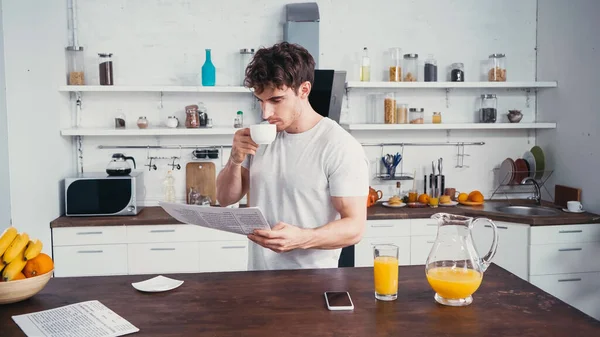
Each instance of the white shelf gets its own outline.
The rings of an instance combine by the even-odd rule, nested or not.
[[[82,86],[59,86],[59,92],[185,92],[208,93],[250,93],[251,89],[241,86],[193,86],[117,86],[86,85]]]
[[[342,126],[349,131],[373,131],[396,130],[486,130],[495,129],[499,130],[520,129],[556,129],[556,123],[473,123],[451,124],[445,124],[440,124],[343,124]]]
[[[558,85],[556,81],[542,82],[367,82],[351,81],[346,83],[346,88],[397,89],[450,89],[454,88],[471,89],[479,89],[477,88],[488,89],[495,88],[499,89],[520,88],[524,89],[537,88],[556,88]]]
[[[125,129],[103,128],[79,128],[61,129],[61,136],[181,136],[194,135],[198,136],[211,135],[232,135],[239,129],[231,127],[214,127],[212,128],[153,128],[143,129],[131,128]]]

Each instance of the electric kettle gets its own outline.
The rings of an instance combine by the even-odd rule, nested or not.
[[[106,171],[109,176],[126,176],[131,173],[132,169],[130,165],[126,160],[132,160],[135,168],[136,168],[135,158],[127,156],[121,153],[116,153],[112,155],[112,158],[107,167]]]

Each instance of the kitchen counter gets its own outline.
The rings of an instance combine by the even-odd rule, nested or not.
[[[133,336],[373,336],[390,336],[400,334],[408,336],[548,336],[574,336],[598,336],[600,328],[599,322],[494,264],[485,273],[482,285],[474,295],[474,302],[468,307],[448,307],[437,304],[433,298],[434,294],[425,277],[423,266],[400,267],[398,300],[384,303],[373,298],[373,268],[346,268],[311,270],[187,274],[168,275],[186,281],[178,288],[164,293],[142,293],[132,288],[131,283],[147,279],[155,275],[137,275],[108,277],[52,278],[42,291],[29,300],[0,307],[0,322],[3,337],[24,336],[10,316],[38,311],[89,300],[98,300],[141,330]],[[354,311],[328,311],[325,306],[323,292],[332,290],[349,291],[355,306]]]
[[[534,226],[551,225],[579,224],[600,223],[600,215],[589,213],[574,214],[561,211],[561,215],[551,216],[524,216],[501,213],[494,209],[499,205],[506,205],[506,201],[487,201],[483,206],[467,206],[459,205],[455,207],[421,208],[387,208],[378,203],[368,209],[367,220],[395,219],[428,218],[435,213],[443,212],[474,217],[486,217],[493,220],[529,224]],[[50,223],[51,228],[66,227],[109,226],[161,225],[170,224],[180,224],[180,222],[170,216],[160,207],[145,207],[137,216],[78,217],[69,217],[63,216],[56,219]],[[520,200],[512,203],[525,204],[529,202]],[[544,206],[556,207],[549,203],[544,203]]]

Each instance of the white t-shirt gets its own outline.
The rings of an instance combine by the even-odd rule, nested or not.
[[[279,221],[303,228],[318,228],[341,217],[332,204],[331,197],[367,196],[369,184],[369,162],[362,147],[358,141],[334,121],[328,118],[323,118],[311,129],[301,133],[291,134],[284,131],[278,133],[276,138],[271,144],[259,146],[256,155],[247,157],[243,164],[250,171],[250,182],[249,205],[259,207],[264,213],[267,221],[272,227]],[[249,242],[248,270],[300,269],[305,268],[337,268],[341,249],[328,250],[320,249],[297,249],[283,253],[277,253],[254,243]]]

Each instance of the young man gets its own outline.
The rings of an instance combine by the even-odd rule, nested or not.
[[[238,130],[234,136],[231,155],[226,166],[217,177],[217,200],[224,206],[236,203],[249,191],[250,206],[257,206],[263,211],[268,222],[272,226],[272,230],[258,230],[247,236],[250,240],[248,270],[316,268],[337,268],[341,248],[357,243],[362,238],[366,220],[366,199],[368,192],[368,161],[360,144],[348,133],[335,122],[318,114],[310,105],[308,99],[314,79],[314,60],[307,50],[300,46],[284,42],[271,47],[258,50],[246,71],[245,86],[254,89],[254,93],[261,105],[263,119],[277,126],[278,135],[272,144],[259,146],[251,140],[249,129]]]

